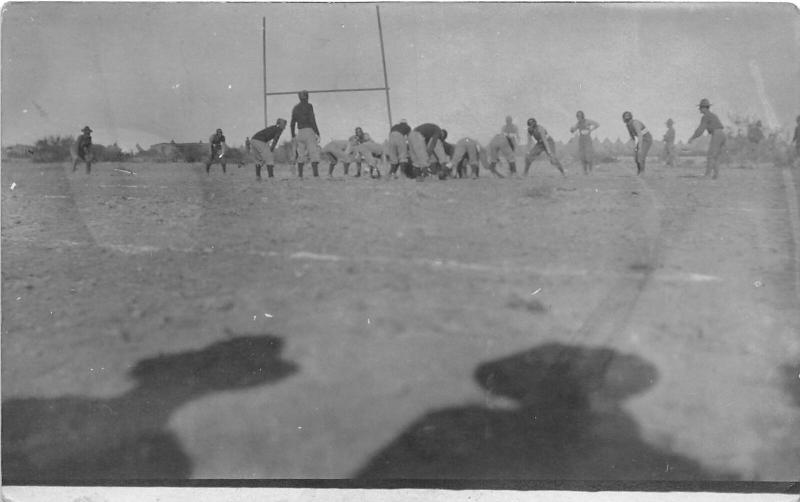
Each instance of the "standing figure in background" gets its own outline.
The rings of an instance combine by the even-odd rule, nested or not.
[[[670,117],[666,122],[667,130],[663,137],[664,147],[664,151],[663,155],[666,165],[670,167],[676,167],[675,135],[675,131],[673,127],[674,122]]]
[[[76,142],[71,145],[70,151],[73,162],[73,172],[76,171],[78,162],[85,162],[86,168],[86,173],[90,175],[91,169],[91,164],[93,160],[92,143],[91,133],[94,132],[86,125],[82,130],[82,135],[77,138]]]
[[[707,153],[707,161],[705,177],[717,178],[719,174],[719,165],[726,140],[723,126],[720,120],[714,113],[710,112],[710,103],[708,99],[703,98],[697,107],[702,115],[700,124],[690,139],[689,137],[688,143],[701,136],[706,131],[710,134],[711,138]]]
[[[205,166],[207,174],[210,174],[210,166],[218,161],[221,165],[224,174],[226,171],[226,164],[225,155],[227,151],[226,139],[223,133],[222,129],[217,129],[215,133],[209,138],[210,148],[210,158],[206,161]]]
[[[390,130],[390,134],[388,139],[387,156],[390,167],[390,177],[397,178],[398,167],[407,177],[411,177],[408,169],[409,165],[409,152],[408,139],[411,129],[406,120],[402,119],[399,123],[392,126]]]
[[[511,116],[506,116],[506,124],[502,127],[501,132],[507,139],[512,150],[515,152],[520,140],[518,127],[514,124]]]
[[[590,119],[586,119],[583,111],[578,111],[576,115],[578,122],[569,129],[571,133],[578,132],[578,155],[583,167],[584,174],[588,174],[592,171],[594,156],[591,132],[599,127],[599,123]]]
[[[312,164],[313,177],[319,177],[318,166],[320,159],[320,151],[319,142],[320,134],[317,125],[314,112],[313,107],[308,101],[309,95],[307,91],[303,90],[298,93],[298,97],[300,101],[293,109],[291,119],[290,130],[292,138],[296,139],[297,157],[297,170],[299,179],[303,177],[303,170],[304,164],[309,158]],[[299,129],[295,134],[295,125]]]
[[[652,144],[652,135],[641,121],[634,119],[631,112],[625,111],[622,116],[624,122],[631,138],[634,142],[634,158],[637,169],[637,175],[641,175],[644,173],[647,154]]]
[[[252,147],[253,156],[255,160],[255,169],[257,180],[261,181],[261,173],[262,165],[266,165],[268,177],[272,178],[274,175],[274,150],[280,136],[286,125],[286,119],[278,118],[275,125],[266,128],[256,133],[252,137],[252,141],[248,140],[246,144],[248,149]]]
[[[759,145],[765,138],[762,128],[762,124],[759,119],[755,124],[750,124],[748,127],[747,138],[748,142],[747,155],[747,159],[751,167],[755,167],[757,161],[759,157]]]
[[[529,150],[525,158],[525,165],[524,174],[527,176],[531,165],[534,159],[544,152],[547,156],[551,164],[556,167],[563,176],[567,176],[560,162],[556,157],[555,142],[543,126],[539,125],[535,118],[529,118],[527,122],[528,142]]]

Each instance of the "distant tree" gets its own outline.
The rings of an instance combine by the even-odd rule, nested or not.
[[[57,162],[65,161],[70,159],[70,148],[75,140],[72,136],[49,136],[44,138],[37,140],[34,146],[34,152],[31,160],[38,163]]]

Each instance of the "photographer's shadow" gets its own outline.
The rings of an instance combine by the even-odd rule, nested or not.
[[[183,404],[213,392],[239,389],[275,382],[289,376],[298,370],[296,364],[281,359],[282,339],[273,336],[243,336],[215,343],[201,350],[161,356],[140,361],[130,372],[139,385],[123,395],[109,399],[94,399],[72,396],[50,399],[23,398],[4,401],[2,405],[2,472],[5,483],[64,482],[139,479],[182,479],[191,476],[191,463],[175,437],[166,428],[170,415]]]
[[[505,406],[471,405],[428,413],[372,458],[356,477],[375,479],[443,479],[616,480],[695,480],[726,479],[731,477],[705,471],[696,461],[650,445],[642,440],[637,423],[621,406],[625,399],[650,387],[657,378],[656,368],[640,358],[605,348],[592,348],[552,343],[479,366],[475,372],[476,381],[491,394],[504,397]]]

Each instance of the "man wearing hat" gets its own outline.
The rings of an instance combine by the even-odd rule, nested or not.
[[[634,119],[631,112],[625,111],[622,116],[624,122],[631,138],[635,142],[634,151],[634,155],[637,168],[637,175],[643,174],[645,170],[646,156],[652,144],[652,135],[641,121]]]
[[[303,90],[298,93],[300,101],[293,109],[291,118],[290,129],[292,140],[296,139],[297,151],[297,163],[298,177],[302,178],[304,163],[309,159],[311,160],[313,173],[315,177],[319,177],[318,168],[318,164],[320,160],[320,154],[319,139],[320,135],[315,118],[313,107],[308,101],[309,95],[307,91]],[[297,133],[295,133],[295,126],[297,126]]]
[[[225,154],[227,150],[226,140],[222,130],[218,128],[214,134],[210,136],[209,140],[210,146],[210,158],[206,161],[205,166],[207,174],[210,174],[210,166],[218,161],[221,165],[224,174],[226,171],[226,165]]]
[[[667,166],[672,167],[676,167],[675,138],[675,131],[673,127],[674,122],[670,117],[666,122],[667,130],[663,136],[664,148],[664,159]]]
[[[257,180],[261,181],[261,171],[262,165],[266,165],[268,177],[272,178],[274,175],[274,157],[273,152],[280,136],[286,125],[285,119],[278,118],[275,125],[263,129],[253,135],[250,144],[255,162],[255,168]]]
[[[698,105],[699,110],[702,116],[699,126],[688,141],[689,144],[695,139],[701,136],[707,130],[711,137],[707,153],[707,164],[705,174],[707,178],[710,174],[713,179],[717,179],[719,172],[719,164],[723,149],[726,140],[724,132],[724,127],[718,117],[714,113],[710,112],[710,103],[708,99],[703,98]]]
[[[91,169],[91,164],[93,160],[93,156],[91,148],[92,146],[91,129],[86,125],[82,130],[82,135],[78,137],[75,143],[73,143],[70,149],[71,156],[73,160],[73,172],[75,172],[77,168],[77,163],[82,160],[86,165],[86,173],[90,175]]]

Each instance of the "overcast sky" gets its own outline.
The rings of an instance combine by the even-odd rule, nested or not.
[[[403,3],[380,4],[394,123],[405,117],[413,125],[432,121],[450,130],[452,140],[466,135],[485,142],[500,129],[507,114],[523,129],[526,118],[534,116],[558,139],[568,141],[577,109],[601,124],[597,137],[625,137],[621,114],[628,109],[660,138],[667,118],[674,118],[679,139],[686,140],[700,120],[696,105],[705,96],[726,125],[730,113],[756,117],[769,126],[791,129],[800,110],[800,12],[793,3],[681,4]],[[205,141],[218,126],[224,130],[230,144],[237,145],[263,127],[262,16],[267,18],[267,80],[269,92],[383,86],[375,3],[307,4],[191,3],[29,3],[4,4],[2,23],[2,144],[31,143],[47,134],[77,135],[84,125],[92,126],[95,143],[118,143],[125,148],[165,141]],[[381,92],[311,94],[323,141],[347,138],[358,125],[381,141],[389,134],[385,94]],[[269,121],[289,117],[297,96],[270,96],[268,103]]]

